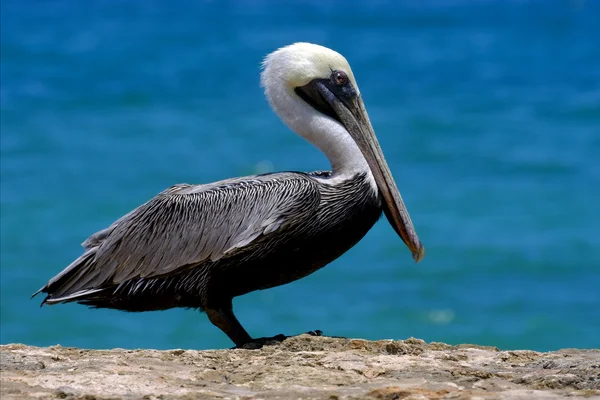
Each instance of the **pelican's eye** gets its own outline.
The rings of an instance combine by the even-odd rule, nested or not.
[[[345,72],[341,71],[333,71],[331,75],[331,78],[332,82],[339,86],[343,86],[347,84],[349,80],[347,75]]]

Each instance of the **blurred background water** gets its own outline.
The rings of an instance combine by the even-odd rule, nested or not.
[[[81,253],[79,242],[167,187],[179,182],[200,183],[266,171],[328,169],[326,157],[287,129],[270,110],[259,86],[259,65],[265,53],[300,40],[318,43],[341,51],[351,63],[380,142],[428,254],[418,266],[384,218],[356,247],[321,271],[292,284],[235,299],[236,314],[253,337],[321,329],[327,334],[372,339],[418,337],[426,340],[548,350],[569,347],[600,347],[600,46],[600,1],[295,1],[73,1],[1,1],[1,342],[105,348],[222,348],[232,343],[199,312],[186,310],[134,314],[69,305],[39,308],[41,297],[29,300],[30,295]]]

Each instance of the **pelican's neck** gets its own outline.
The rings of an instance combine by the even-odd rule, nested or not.
[[[346,129],[337,121],[319,112],[303,100],[290,88],[280,85],[271,85],[266,87],[266,95],[273,109],[289,128],[310,142],[325,154],[331,165],[333,176],[342,178],[351,177],[359,173],[364,173],[371,176],[371,172],[366,160]]]

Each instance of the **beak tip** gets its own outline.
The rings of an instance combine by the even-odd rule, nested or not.
[[[425,249],[422,245],[420,246],[419,246],[418,250],[412,252],[413,259],[418,263],[419,262],[424,258],[425,254]]]

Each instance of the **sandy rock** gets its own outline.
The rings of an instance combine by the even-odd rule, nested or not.
[[[357,339],[344,339],[301,335],[258,350],[122,350],[89,350],[56,346],[40,348],[16,344],[0,346],[0,398],[5,399],[162,399],[244,398],[287,399],[307,398],[328,400],[361,398],[414,400],[419,399],[550,399],[571,397],[600,399],[600,350],[582,350],[568,349],[546,353],[527,351],[500,351],[496,348],[471,345],[452,346],[441,343],[426,343],[418,339],[370,341]]]

